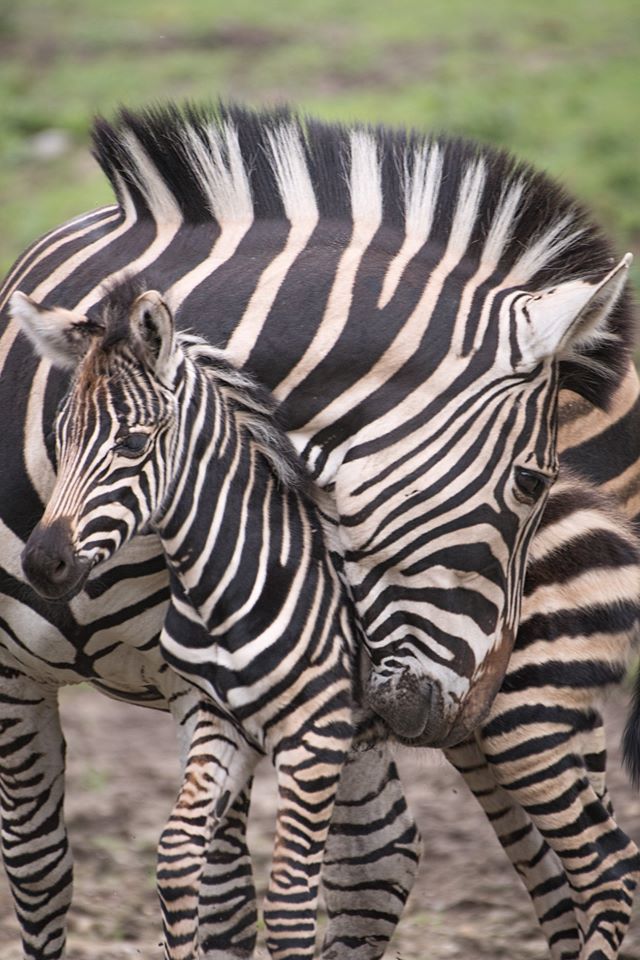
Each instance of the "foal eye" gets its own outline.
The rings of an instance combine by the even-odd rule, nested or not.
[[[118,440],[117,449],[122,455],[127,456],[134,457],[142,453],[146,447],[149,439],[148,434],[139,432],[137,433],[131,433]]]
[[[524,468],[515,467],[515,480],[516,486],[515,495],[517,499],[524,503],[531,504],[535,503],[542,495],[551,484],[551,478],[539,472]]]

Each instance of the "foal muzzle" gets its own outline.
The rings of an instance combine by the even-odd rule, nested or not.
[[[90,572],[92,564],[89,560],[76,556],[73,547],[69,522],[64,517],[45,525],[39,524],[33,531],[26,544],[21,556],[22,568],[27,580],[37,593],[49,600],[62,601],[70,599],[82,589]]]

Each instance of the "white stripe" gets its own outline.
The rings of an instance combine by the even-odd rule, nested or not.
[[[55,474],[47,454],[43,426],[43,409],[44,397],[48,375],[51,368],[47,361],[41,361],[34,376],[28,398],[25,421],[24,442],[24,456],[26,470],[32,485],[43,505],[47,503],[55,483]]]
[[[182,214],[175,198],[144,148],[134,133],[128,129],[123,129],[120,134],[121,141],[126,146],[128,153],[128,168],[130,175],[144,199],[155,221],[159,223],[176,221],[181,222]]]
[[[568,228],[574,219],[573,215],[569,213],[546,230],[524,251],[522,255],[514,265],[503,282],[505,286],[525,283],[551,260],[569,246],[585,231],[581,228],[569,233]]]
[[[267,129],[267,136],[272,152],[272,165],[287,218],[290,222],[310,222],[314,228],[318,221],[319,215],[315,194],[308,168],[299,130],[293,123],[287,123],[274,130]]]
[[[279,562],[282,567],[286,567],[289,562],[291,549],[290,520],[289,512],[290,512],[288,496],[282,496],[282,515],[281,546],[279,558]]]
[[[457,260],[467,248],[477,219],[477,214],[486,177],[485,158],[479,157],[475,163],[470,165],[465,172],[457,199],[456,208],[445,255],[445,259],[452,257]]]
[[[383,200],[381,180],[381,168],[377,142],[372,134],[362,130],[352,130],[350,139],[351,145],[350,191],[352,214],[355,230],[361,230],[365,238],[377,230],[382,220],[383,210]]]
[[[353,131],[351,137],[351,162],[350,185],[353,225],[351,238],[341,257],[322,320],[305,354],[273,392],[280,401],[284,400],[309,374],[324,358],[338,340],[348,319],[356,273],[363,257],[382,221],[382,196],[381,173],[376,141],[372,135],[363,131]]]
[[[228,122],[219,127],[216,123],[210,123],[206,130],[207,146],[193,128],[186,128],[184,132],[185,149],[193,172],[208,201],[208,208],[219,225],[231,222],[251,224],[254,216],[251,188],[240,150],[236,128]]]
[[[22,570],[21,559],[21,554],[24,547],[24,543],[0,518],[0,541],[2,544],[2,553],[0,557],[0,568],[13,577],[25,583],[25,578]],[[29,636],[28,632],[25,636]]]
[[[413,171],[409,173],[407,161],[405,156],[403,193],[404,192],[406,235],[401,248],[389,266],[384,281],[377,306],[381,309],[389,302],[396,290],[405,267],[427,241],[433,224],[442,174],[442,153],[437,143],[423,145],[414,151]]]
[[[525,187],[524,183],[522,179],[508,185],[504,192],[494,217],[482,251],[482,261],[493,267],[497,266],[511,237],[512,230],[516,220],[520,204]]]
[[[312,184],[298,130],[291,125],[284,125],[277,130],[268,133],[269,141],[272,152],[272,165],[287,218],[292,225],[285,247],[269,264],[263,272],[240,322],[232,333],[226,349],[229,356],[236,365],[243,366],[259,336],[280,288],[289,270],[305,247],[318,221],[319,215]]]

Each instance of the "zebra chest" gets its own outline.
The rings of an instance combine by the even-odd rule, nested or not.
[[[218,707],[222,715],[249,736],[259,749],[264,749],[266,727],[308,679],[309,668],[316,676],[324,672],[318,664],[310,667],[308,636],[290,624],[286,610],[283,615],[287,622],[261,617],[256,609],[227,611],[225,615],[220,614],[216,627],[205,626],[189,596],[177,579],[171,576],[171,598],[160,640],[163,657],[173,670],[205,693],[206,697]]]

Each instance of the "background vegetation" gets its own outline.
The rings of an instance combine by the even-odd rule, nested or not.
[[[621,249],[640,249],[640,125],[639,121],[640,5],[636,0],[379,0],[113,0],[106,6],[99,0],[0,0],[0,272],[4,272],[21,249],[46,229],[82,211],[112,200],[109,189],[89,154],[89,128],[95,112],[112,115],[118,104],[139,105],[160,99],[231,97],[257,104],[287,100],[329,119],[356,119],[454,131],[506,146],[555,175],[591,206]]]

